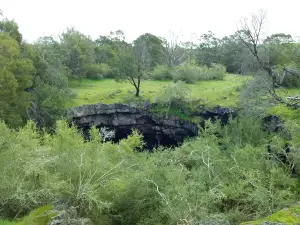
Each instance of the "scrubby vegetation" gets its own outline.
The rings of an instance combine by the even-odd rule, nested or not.
[[[62,33],[57,40],[51,37],[42,37],[33,43],[24,42],[16,21],[5,18],[0,19],[0,221],[0,225],[46,225],[53,216],[52,208],[57,204],[75,208],[80,216],[89,218],[97,225],[131,225],[176,224],[195,225],[206,219],[228,221],[233,224],[252,220],[260,224],[260,219],[300,200],[300,139],[299,74],[300,44],[288,34],[274,34],[262,40],[260,32],[265,18],[262,13],[252,17],[252,27],[246,20],[241,23],[240,29],[231,36],[218,39],[212,32],[202,35],[198,43],[183,43],[174,35],[166,39],[148,33],[140,35],[131,43],[126,42],[123,31],[117,31],[94,40],[73,28]],[[193,139],[186,140],[182,145],[172,149],[159,146],[151,152],[146,151],[143,136],[138,130],[115,144],[105,138],[105,129],[100,131],[93,127],[90,141],[84,140],[82,133],[65,120],[66,110],[73,106],[96,103],[136,102],[145,101],[156,102],[156,107],[149,112],[173,116],[199,124],[199,135]],[[218,105],[231,107],[238,111],[238,117],[230,119],[227,124],[217,121],[200,121],[200,117],[192,113],[195,108],[213,107]],[[263,125],[263,118],[269,114],[279,115],[284,121],[282,130],[268,131]],[[269,217],[270,222],[281,216],[283,222],[299,221],[279,213]],[[292,213],[299,208],[291,208],[288,212]]]
[[[239,121],[233,120],[224,128],[218,123],[214,125],[208,122],[197,139],[188,141],[174,151],[163,151],[135,153],[135,147],[143,148],[142,136],[135,132],[118,144],[108,142],[100,143],[101,137],[95,128],[92,132],[92,140],[85,143],[81,135],[74,127],[70,129],[65,121],[59,121],[55,135],[39,134],[32,121],[18,131],[11,130],[1,122],[1,142],[0,157],[2,168],[0,193],[1,217],[12,218],[17,214],[22,215],[42,205],[60,201],[77,208],[81,215],[92,218],[95,224],[185,224],[196,224],[202,219],[215,215],[219,215],[233,222],[243,221],[269,214],[295,201],[298,197],[299,192],[298,179],[291,177],[291,165],[299,170],[298,160],[300,140],[296,130],[294,131],[289,165],[276,162],[276,154],[284,150],[283,137],[270,135],[263,131],[259,121],[244,119]],[[268,154],[265,148],[269,141],[277,150]]]

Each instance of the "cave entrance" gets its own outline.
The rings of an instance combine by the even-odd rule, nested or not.
[[[150,129],[150,125],[148,130],[147,128],[145,133],[145,131],[141,132],[139,128],[137,127],[128,126],[108,127],[100,127],[102,126],[96,128],[100,129],[99,130],[101,135],[106,135],[102,133],[104,129],[106,133],[109,132],[114,132],[113,136],[109,138],[106,138],[106,140],[109,140],[115,143],[117,143],[121,140],[126,138],[132,133],[133,129],[135,129],[139,131],[143,136],[143,140],[145,143],[144,149],[152,150],[159,147],[160,146],[168,148],[173,148],[179,146],[182,142],[184,137],[180,138],[180,140],[170,137],[162,132],[158,131],[154,131]],[[145,130],[145,125],[143,126],[144,130]]]

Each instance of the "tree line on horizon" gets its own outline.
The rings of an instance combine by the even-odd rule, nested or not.
[[[0,23],[0,83],[2,87],[0,91],[0,118],[13,127],[21,126],[29,119],[34,120],[39,127],[47,127],[52,125],[56,119],[61,117],[66,107],[66,103],[75,96],[68,87],[68,81],[74,79],[95,79],[112,78],[118,80],[126,80],[132,84],[136,91],[135,95],[139,96],[142,80],[147,79],[165,80],[169,79],[180,80],[191,83],[206,79],[223,79],[225,72],[239,74],[254,74],[263,70],[268,71],[274,83],[289,87],[300,87],[300,76],[285,76],[283,80],[281,74],[287,71],[293,71],[293,74],[298,74],[300,62],[300,44],[288,34],[280,33],[271,35],[261,41],[261,33],[254,33],[263,29],[264,17],[252,16],[252,23],[245,21],[241,22],[241,29],[231,35],[218,39],[212,31],[200,36],[199,43],[181,42],[179,36],[171,32],[169,38],[161,38],[149,33],[142,34],[131,43],[125,42],[125,34],[120,30],[113,32],[106,36],[100,36],[94,40],[73,28],[69,28],[59,36],[59,41],[49,36],[40,38],[32,43],[24,42],[17,23],[2,16]]]

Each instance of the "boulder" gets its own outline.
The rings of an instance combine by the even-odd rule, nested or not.
[[[277,116],[273,115],[268,115],[270,116],[266,116],[263,120],[263,125],[264,129],[268,132],[277,132],[282,130],[283,128],[283,123],[281,119]]]
[[[48,225],[93,225],[92,221],[88,218],[81,218],[77,216],[77,212],[75,208],[73,207],[60,206],[56,206],[54,210],[53,211],[57,213],[57,216],[54,217]]]
[[[231,116],[233,117],[237,116],[237,112],[227,107],[224,107],[218,106],[212,109],[206,109],[200,114],[204,119],[205,120],[211,119],[213,122],[217,120],[219,120],[224,124],[226,124]]]

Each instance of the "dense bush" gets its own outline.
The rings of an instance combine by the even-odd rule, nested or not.
[[[278,65],[274,67],[274,70],[277,75],[277,84],[278,82],[281,86],[289,88],[295,88],[300,87],[300,76],[298,75],[287,73],[284,76],[284,69],[282,65]],[[300,67],[295,64],[290,64],[286,66],[286,67],[298,74],[299,74],[300,69],[298,68]]]
[[[185,143],[174,151],[156,151],[151,154],[146,152],[134,153],[135,148],[143,148],[142,136],[135,132],[126,139],[121,140],[119,144],[113,144],[109,142],[101,142],[101,137],[96,129],[91,130],[91,142],[85,142],[75,128],[69,128],[66,122],[58,121],[56,133],[51,136],[47,134],[40,136],[31,122],[18,131],[10,130],[4,123],[0,123],[0,175],[1,179],[0,192],[0,218],[12,218],[17,215],[21,216],[38,207],[47,203],[63,202],[76,207],[80,215],[92,218],[96,224],[138,224],[142,225],[153,224],[188,224],[197,224],[202,219],[216,215],[226,218],[233,222],[249,219],[268,214],[297,199],[297,184],[295,178],[290,177],[290,171],[280,163],[275,163],[267,157],[266,146],[270,136],[263,132],[259,123],[252,120],[240,122],[233,120],[226,126],[221,126],[218,122],[214,125],[208,122],[197,139]],[[294,155],[299,155],[299,142],[291,143]],[[299,160],[294,159],[295,166],[299,166]]]
[[[264,117],[267,113],[270,108],[270,107],[274,105],[274,98],[270,95],[271,85],[272,83],[269,76],[263,72],[256,75],[255,75],[253,79],[248,81],[245,85],[244,89],[241,93],[239,98],[240,102],[240,104],[242,107],[246,115],[248,116],[260,118]]]
[[[207,74],[207,75],[206,79],[209,80],[220,80],[224,79],[226,72],[226,67],[220,64],[215,64],[215,63],[208,69]]]
[[[155,67],[151,74],[151,78],[155,80],[169,80],[173,79],[173,72],[171,68],[169,66],[165,65],[159,65]]]
[[[186,87],[184,82],[180,81],[178,81],[170,84],[166,87],[164,89],[157,97],[156,102],[157,102],[165,106],[178,105],[182,103],[186,100],[190,93],[190,90]]]
[[[88,70],[87,68],[87,73],[86,75],[88,79],[99,79],[111,77],[112,70],[111,69],[108,64],[102,63],[104,64],[93,64],[89,65]]]
[[[300,77],[299,75],[297,76],[289,76],[285,77],[285,78],[282,83],[282,86],[290,88],[300,88]]]
[[[189,64],[188,63],[184,63],[176,68],[175,71],[173,78],[175,82],[179,80],[184,81],[191,84],[196,82],[199,81],[200,73],[200,69],[198,66]]]
[[[207,66],[198,66],[194,64],[188,63],[184,63],[176,68],[173,78],[175,81],[180,80],[184,81],[187,83],[193,83],[204,80],[220,80],[224,79],[226,73],[226,69],[223,65],[219,64],[212,64],[212,66],[208,68]]]

